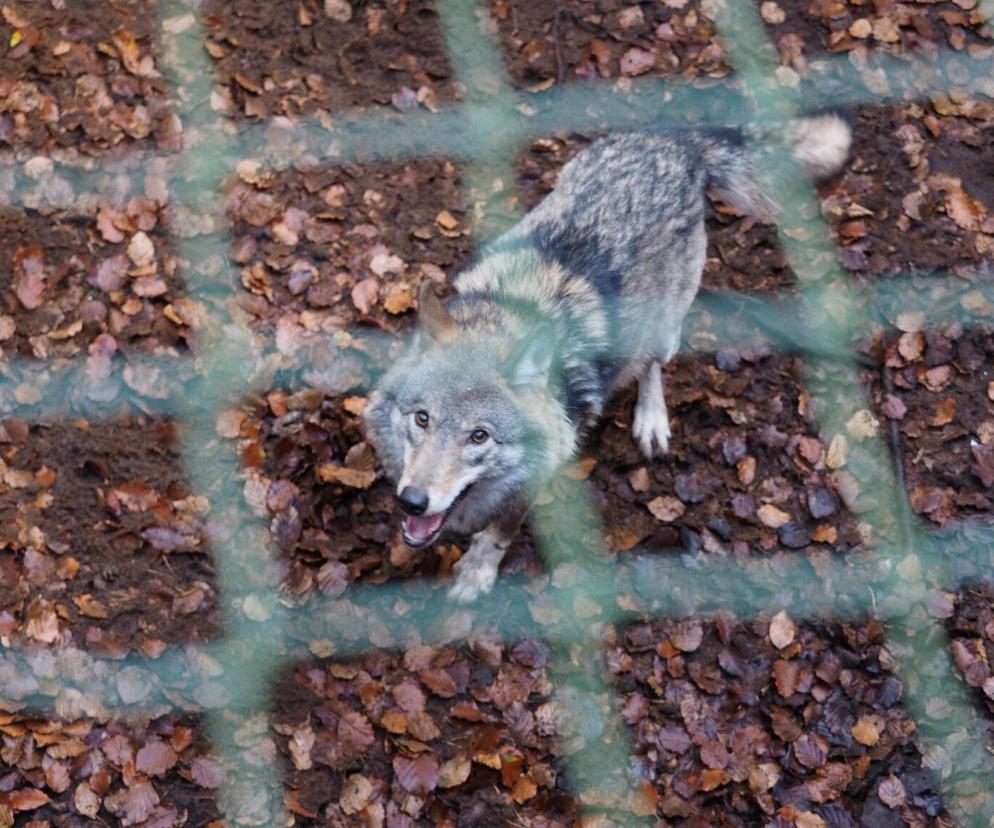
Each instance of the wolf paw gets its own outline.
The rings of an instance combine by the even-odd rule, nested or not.
[[[473,601],[483,594],[490,592],[494,585],[498,572],[497,566],[486,564],[463,568],[456,563],[457,577],[455,582],[448,591],[449,598],[459,603],[465,604]]]
[[[653,404],[643,405],[636,405],[632,428],[632,433],[646,458],[651,460],[655,456],[660,456],[668,452],[668,445],[671,434],[669,422],[665,404],[661,406]]]

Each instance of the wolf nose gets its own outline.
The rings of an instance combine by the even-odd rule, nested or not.
[[[428,507],[429,499],[427,492],[408,486],[399,493],[399,499],[401,507],[408,515],[419,516],[424,514]]]

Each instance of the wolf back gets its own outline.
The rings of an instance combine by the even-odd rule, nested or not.
[[[475,535],[469,550],[458,563],[453,596],[467,601],[492,586],[498,564],[532,496],[573,453],[584,432],[598,420],[611,393],[636,378],[640,386],[631,432],[648,458],[667,451],[670,432],[660,369],[679,348],[683,320],[699,288],[706,254],[705,207],[708,189],[742,211],[772,218],[779,208],[759,176],[760,154],[790,151],[800,165],[818,177],[839,168],[849,153],[849,126],[834,114],[791,122],[779,131],[729,128],[623,133],[598,140],[563,167],[557,188],[517,225],[484,250],[475,264],[455,279],[456,295],[443,307],[428,285],[419,296],[419,331],[408,354],[390,369],[371,395],[364,414],[367,434],[390,477],[398,481],[398,501],[407,514],[404,539],[413,546],[431,543],[443,529]]]

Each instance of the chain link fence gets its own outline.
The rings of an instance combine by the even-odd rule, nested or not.
[[[994,826],[994,764],[986,743],[988,730],[950,660],[945,631],[923,611],[928,589],[957,589],[964,579],[989,575],[994,564],[994,527],[969,526],[972,555],[950,558],[943,535],[925,531],[911,515],[900,468],[883,435],[855,446],[849,463],[869,506],[858,517],[878,539],[872,551],[823,564],[818,572],[802,554],[775,574],[767,561],[708,560],[683,554],[630,555],[615,564],[601,556],[599,519],[580,482],[566,481],[572,490],[553,514],[544,509],[534,532],[550,571],[568,562],[572,576],[537,597],[513,579],[503,577],[472,615],[454,610],[441,592],[424,583],[352,587],[345,601],[315,597],[302,607],[289,606],[259,573],[272,572],[275,558],[260,524],[259,544],[247,548],[233,528],[255,519],[244,508],[239,458],[234,448],[208,452],[218,414],[258,388],[261,377],[245,376],[246,355],[262,348],[246,324],[236,317],[200,320],[195,355],[128,357],[165,383],[168,391],[140,401],[140,409],[184,421],[182,459],[194,491],[209,498],[216,521],[210,540],[222,594],[224,638],[204,647],[174,647],[157,659],[133,656],[120,660],[55,652],[52,677],[25,700],[37,714],[125,716],[181,709],[205,712],[213,748],[231,771],[221,793],[221,809],[235,822],[282,824],[285,820],[278,767],[247,766],[235,732],[242,722],[225,711],[267,713],[274,677],[290,657],[287,630],[295,613],[306,613],[337,658],[416,633],[426,643],[449,643],[487,631],[504,637],[544,638],[564,662],[585,659],[591,668],[583,678],[550,660],[552,680],[565,705],[583,709],[583,697],[614,705],[601,665],[600,640],[614,625],[638,617],[698,615],[723,608],[745,618],[785,608],[795,620],[874,615],[887,624],[887,651],[903,684],[927,763],[936,773],[949,811],[962,826]],[[776,82],[776,58],[756,8],[747,0],[713,0],[710,6],[733,65],[732,81],[706,91],[675,81],[635,79],[623,94],[611,82],[567,85],[531,95],[510,86],[495,40],[471,0],[439,0],[438,8],[451,62],[466,91],[462,101],[434,114],[398,116],[368,110],[326,123],[281,120],[237,128],[211,111],[212,71],[196,2],[168,0],[160,6],[160,59],[173,92],[172,107],[184,124],[185,148],[170,157],[171,205],[206,231],[175,236],[176,253],[187,262],[187,289],[224,295],[238,284],[221,202],[225,179],[247,158],[277,170],[308,152],[325,164],[343,164],[354,158],[395,160],[430,155],[462,159],[468,191],[486,196],[494,179],[513,180],[512,161],[525,141],[560,130],[601,132],[650,124],[774,122],[820,106],[908,100],[951,89],[967,94],[994,96],[990,62],[949,52],[927,61],[879,58],[872,92],[851,63],[832,55],[823,61],[822,78],[801,96]],[[801,347],[809,375],[825,400],[819,429],[826,445],[868,403],[852,344],[871,325],[870,307],[917,311],[922,299],[897,279],[847,290],[810,181],[782,164],[766,173],[784,209],[778,235],[800,283],[798,315],[811,322],[811,342]],[[601,736],[566,758],[567,773],[586,780],[631,763],[625,727],[617,711]],[[137,149],[121,162],[56,170],[78,191],[99,189],[115,174],[135,175],[157,156]],[[40,403],[6,413],[33,420],[63,418],[85,366],[81,361],[48,386]],[[38,655],[0,648],[0,669],[7,678],[33,672]],[[763,329],[781,314],[774,303],[751,297],[746,312]],[[10,198],[16,203],[30,198],[33,181],[20,176]],[[942,321],[973,322],[969,313],[954,305]],[[942,717],[929,716],[928,701],[945,699]],[[400,600],[420,608],[401,616],[390,611]],[[533,618],[536,601],[547,610],[542,625]],[[613,792],[619,802],[635,793],[634,786]],[[993,286],[979,285],[989,302]]]

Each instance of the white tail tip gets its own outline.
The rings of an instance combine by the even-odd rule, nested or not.
[[[794,156],[810,174],[817,178],[828,176],[838,171],[843,165],[848,157],[852,141],[852,131],[848,124],[838,115],[832,113],[797,119],[792,125],[794,132],[793,138]]]

